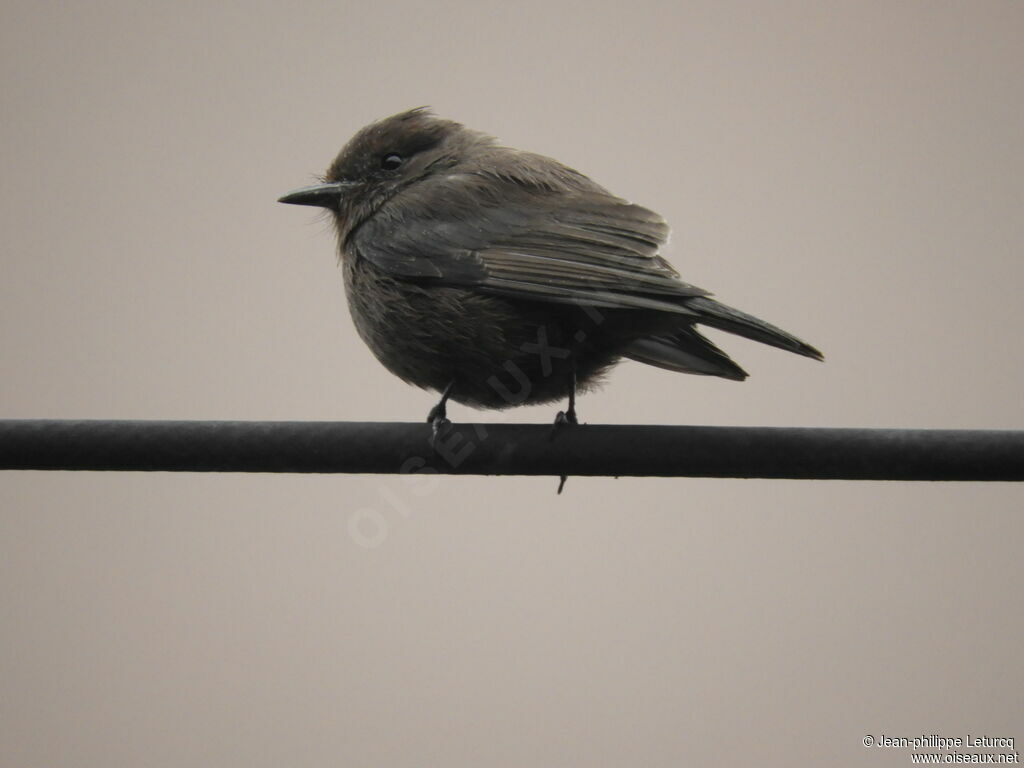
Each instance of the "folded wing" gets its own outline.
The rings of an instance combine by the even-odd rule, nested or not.
[[[707,295],[706,291],[681,281],[673,268],[657,252],[668,236],[668,226],[659,215],[599,190],[557,193],[505,180],[499,194],[493,193],[495,180],[472,174],[457,174],[428,182],[431,188],[417,187],[415,194],[397,196],[350,236],[348,244],[361,257],[397,277],[464,286],[523,299],[622,308],[653,309],[692,316],[680,299]]]

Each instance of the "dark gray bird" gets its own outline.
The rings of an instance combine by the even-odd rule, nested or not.
[[[500,408],[568,399],[568,407],[555,421],[576,423],[575,393],[595,388],[604,374],[623,357],[671,370],[741,380],[747,374],[695,327],[709,326],[819,360],[820,351],[775,326],[713,300],[705,290],[686,283],[658,252],[670,230],[660,215],[615,196],[580,173],[552,159],[498,145],[495,139],[417,108],[363,127],[344,147],[319,184],[287,193],[279,202],[325,207],[334,215],[349,306],[358,333],[388,370],[408,382],[443,394],[428,418],[436,431],[444,423],[448,398],[478,408]]]

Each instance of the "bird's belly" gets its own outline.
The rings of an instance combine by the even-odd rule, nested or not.
[[[458,287],[405,282],[387,276],[366,262],[345,262],[345,280],[350,312],[359,335],[388,370],[404,380],[426,389],[441,391],[454,380],[452,399],[475,407],[500,409],[519,405],[549,402],[568,396],[574,370],[580,390],[594,386],[603,372],[618,359],[617,351],[586,336],[586,314],[576,308],[533,302],[522,302]]]

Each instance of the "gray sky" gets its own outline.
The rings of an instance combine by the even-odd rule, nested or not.
[[[693,2],[99,3],[15,2],[0,10],[0,142],[5,149],[0,184],[0,417],[421,420],[436,398],[392,378],[360,343],[349,321],[328,223],[274,199],[322,172],[346,139],[366,122],[422,103],[515,146],[560,158],[621,195],[662,213],[674,227],[666,254],[686,279],[805,338],[826,352],[825,365],[711,332],[752,377],[741,385],[623,363],[604,390],[579,400],[581,419],[594,423],[1022,428],[1024,133],[1024,5],[1017,1]],[[443,478],[425,485],[394,477],[3,473],[0,489],[0,766],[445,765],[909,765],[908,749],[864,749],[864,735],[1021,736],[1022,488],[1012,485],[573,478],[560,498],[553,478]],[[553,407],[485,415],[454,405],[451,418],[549,422]]]

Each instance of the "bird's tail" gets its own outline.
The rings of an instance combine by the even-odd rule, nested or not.
[[[801,355],[820,360],[825,359],[820,351],[800,339],[777,327],[746,313],[718,302],[706,296],[691,298],[686,303],[687,308],[694,310],[699,314],[695,322],[722,330]]]
[[[694,374],[716,376],[736,380],[744,380],[748,374],[712,342],[688,324],[670,334],[642,338],[631,343],[623,352],[624,356],[643,363],[670,370]]]
[[[823,355],[814,347],[773,325],[709,298],[703,296],[687,299],[686,308],[695,311],[696,317],[687,317],[687,324],[671,333],[644,338],[634,342],[622,353],[628,358],[666,369],[694,374],[711,375],[740,381],[747,377],[746,372],[713,343],[697,331],[690,323],[706,325],[808,357],[823,361]]]

